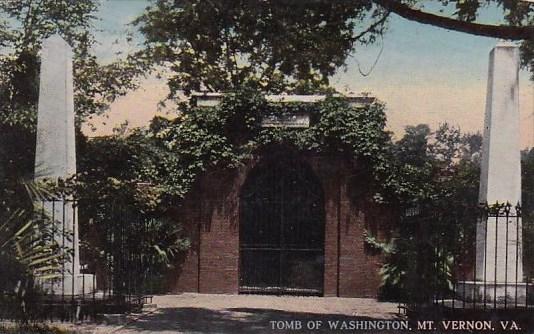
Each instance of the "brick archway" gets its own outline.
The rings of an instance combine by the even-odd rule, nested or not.
[[[388,208],[372,206],[363,201],[355,202],[349,198],[349,178],[353,173],[354,167],[335,155],[321,155],[314,153],[305,154],[293,151],[285,147],[278,147],[275,149],[261,152],[237,169],[216,171],[211,171],[201,177],[177,213],[191,239],[191,248],[176,264],[176,271],[169,274],[169,281],[172,291],[179,292],[222,293],[229,294],[245,293],[240,278],[242,272],[240,239],[242,204],[241,200],[254,174],[259,173],[270,163],[282,161],[282,165],[298,161],[298,165],[319,184],[323,194],[324,228],[324,274],[322,278],[323,285],[312,294],[320,295],[321,289],[323,296],[358,297],[375,297],[380,283],[379,271],[382,265],[382,256],[365,245],[365,230],[370,231],[379,237],[386,236],[385,232],[394,221]],[[350,187],[357,187],[360,181],[355,181]],[[296,290],[295,294],[305,294]]]

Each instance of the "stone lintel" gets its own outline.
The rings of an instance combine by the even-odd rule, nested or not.
[[[282,94],[280,95],[266,95],[265,97],[267,101],[274,103],[317,103],[324,100],[328,95],[286,95]],[[213,107],[220,104],[225,94],[224,93],[210,92],[194,92],[191,96],[196,99],[197,106],[202,107]],[[333,97],[340,97],[348,101],[351,106],[356,107],[363,107],[376,101],[375,97],[362,94],[360,95],[348,95],[334,94]]]

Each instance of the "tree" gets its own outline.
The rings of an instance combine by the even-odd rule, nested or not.
[[[449,290],[451,283],[453,266],[452,259],[465,256],[465,245],[472,244],[475,223],[479,213],[477,208],[478,202],[479,161],[475,158],[481,147],[481,134],[462,134],[460,130],[447,124],[443,124],[434,132],[425,124],[407,127],[404,136],[393,147],[393,158],[399,199],[402,213],[391,245],[382,249],[388,249],[387,260],[381,272],[383,280],[382,293],[386,298],[399,298],[405,301],[425,304],[436,292]],[[436,271],[436,263],[440,264]]]
[[[27,176],[32,171],[35,146],[36,113],[39,88],[39,71],[40,61],[39,54],[43,40],[54,33],[59,33],[72,46],[74,54],[74,71],[75,101],[78,126],[84,119],[103,112],[113,100],[135,86],[132,76],[142,69],[131,62],[119,61],[106,65],[100,65],[90,49],[96,42],[93,35],[95,16],[99,1],[95,0],[72,1],[68,0],[47,1],[39,0],[6,0],[0,2],[0,42],[0,163],[4,165],[0,171],[11,177]]]
[[[0,13],[4,20],[0,26],[0,33],[3,37],[0,55],[0,83],[1,119],[2,123],[15,124],[31,127],[35,116],[35,111],[38,94],[39,53],[43,39],[55,33],[59,33],[72,46],[74,54],[74,70],[76,111],[81,120],[89,115],[102,112],[109,103],[117,96],[125,93],[132,85],[126,79],[127,72],[120,62],[101,67],[90,50],[96,42],[93,35],[94,29],[95,13],[98,8],[98,0],[67,1],[6,0],[0,3]]]
[[[481,36],[512,40],[530,40],[534,39],[534,26],[532,26],[532,15],[534,8],[528,1],[487,0],[483,1],[476,0],[464,1],[459,0],[453,1],[445,1],[441,0],[435,1],[445,7],[451,3],[455,5],[455,13],[454,17],[450,17],[436,14],[415,8],[414,4],[419,4],[423,5],[432,1],[423,1],[419,0],[413,1],[383,0],[372,0],[377,4],[390,11],[406,19],[447,29],[471,34]],[[496,25],[479,23],[475,22],[481,10],[489,6],[497,6],[502,7],[506,20],[511,24],[507,25]]]
[[[479,157],[482,141],[481,134],[462,134],[460,129],[443,123],[433,132],[427,124],[406,127],[404,136],[393,146],[393,156],[395,172],[399,186],[396,187],[401,204],[407,207],[429,203],[436,206],[447,206],[446,202],[451,201],[458,205],[477,206]]]
[[[455,0],[451,1],[441,0],[373,0],[373,2],[387,10],[411,21],[474,35],[517,41],[521,42],[521,53],[522,65],[532,71],[532,80],[534,80],[534,2],[527,0]],[[502,19],[497,20],[508,24],[490,24],[476,21],[486,9],[494,7],[501,9]],[[417,8],[429,3],[437,6],[440,12],[446,11],[448,7],[454,13],[448,16],[441,13],[437,14],[431,11],[427,11]]]
[[[124,275],[138,270],[139,282],[149,283],[151,287],[157,286],[162,287],[164,271],[173,266],[173,258],[189,248],[190,243],[185,234],[179,217],[172,214],[176,208],[175,203],[170,204],[164,200],[163,186],[154,179],[161,161],[169,158],[163,148],[157,145],[156,140],[147,130],[137,129],[127,134],[123,127],[110,136],[81,141],[79,147],[79,172],[72,185],[79,200],[79,226],[81,235],[89,236],[80,247],[81,258],[96,272],[106,271],[120,261],[129,261],[127,266],[122,262],[122,268],[128,267],[132,271],[108,273],[116,282],[116,286],[124,286],[120,282],[127,279]],[[133,256],[125,260],[121,252],[142,255],[138,258]],[[110,240],[109,236],[114,233],[120,234],[120,238]],[[116,247],[122,243],[124,248]]]
[[[358,48],[374,42],[386,32],[388,20],[392,13],[417,22],[475,35],[522,41],[522,63],[533,71],[534,49],[534,4],[526,1],[486,0],[453,1],[437,0],[372,0],[326,1],[259,0],[245,1],[156,0],[135,22],[146,39],[144,53],[158,64],[165,64],[172,72],[169,82],[172,95],[181,89],[187,93],[194,90],[223,91],[235,90],[239,85],[248,85],[266,92],[315,92],[324,90],[328,85],[328,78],[346,62],[348,56]],[[500,8],[507,24],[497,25],[477,22],[478,17],[487,9]],[[425,4],[434,5],[435,11],[453,14],[438,14],[420,9]]]
[[[522,202],[523,236],[524,240],[532,240],[534,237],[534,160],[534,149],[521,151],[521,166],[522,188]],[[534,264],[532,260],[534,257],[534,246],[529,242],[524,242],[524,249],[523,258],[526,259],[524,267],[527,274],[530,278],[534,273]]]
[[[329,77],[342,65],[356,44],[366,45],[373,42],[384,30],[386,17],[384,10],[374,7],[371,1],[294,1],[276,0],[272,1],[214,0],[210,1],[188,0],[175,1],[158,0],[134,22],[146,38],[145,50],[157,63],[169,66],[173,73],[169,81],[169,85],[173,93],[181,89],[187,92],[198,90],[221,91],[235,90],[242,85],[248,85],[266,92],[299,91],[307,84],[311,90],[320,90],[327,86]],[[370,26],[361,28],[361,21],[370,21]]]

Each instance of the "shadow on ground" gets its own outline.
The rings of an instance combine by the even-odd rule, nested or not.
[[[337,322],[340,327],[342,322],[369,320],[385,320],[366,317],[335,314],[293,312],[273,309],[249,308],[230,308],[219,310],[184,307],[182,308],[164,308],[124,327],[119,333],[137,333],[141,332],[150,333],[247,333],[323,333],[348,332],[355,333],[354,329],[347,329],[330,330],[328,322]],[[308,322],[322,321],[322,326],[320,330],[310,330],[306,327]],[[294,328],[278,329],[282,322],[291,324],[291,320]],[[371,330],[375,333],[394,333],[394,330],[384,331]],[[302,329],[297,330],[296,319],[302,324]],[[280,322],[273,325],[273,321]]]

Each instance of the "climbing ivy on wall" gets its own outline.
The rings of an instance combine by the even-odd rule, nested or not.
[[[145,181],[160,185],[162,193],[180,198],[185,196],[199,175],[210,168],[236,168],[264,148],[274,145],[288,146],[303,152],[330,153],[340,153],[351,159],[355,159],[363,163],[377,184],[382,187],[390,185],[391,178],[387,175],[390,170],[388,154],[391,143],[390,133],[385,130],[386,118],[383,104],[376,102],[357,108],[351,106],[342,98],[330,96],[318,103],[270,103],[261,95],[248,91],[226,95],[220,105],[213,107],[196,107],[189,104],[182,104],[180,115],[172,121],[156,119],[145,135],[164,153],[155,164],[155,168],[144,174]],[[275,127],[269,128],[261,126],[262,118],[268,115],[290,115],[306,113],[310,115],[310,126],[306,128]]]

